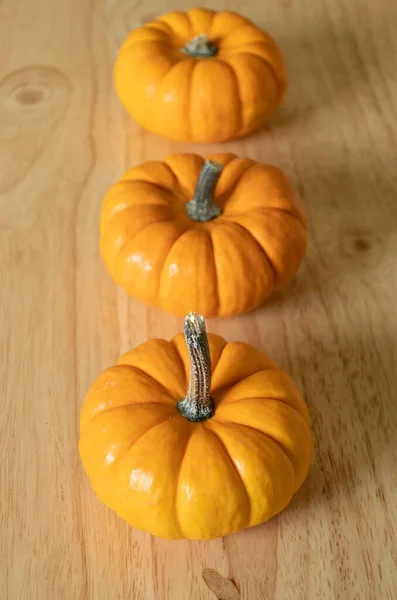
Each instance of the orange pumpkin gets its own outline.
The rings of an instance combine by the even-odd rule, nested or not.
[[[168,13],[130,33],[120,51],[115,66],[115,84],[117,93],[122,103],[138,123],[148,130],[176,141],[203,142],[218,142],[246,134],[261,126],[280,104],[287,86],[286,68],[281,52],[271,37],[247,19],[235,13],[227,11],[221,12],[198,8],[194,8],[185,13],[177,11]]]
[[[84,468],[98,497],[132,526],[158,536],[173,539],[181,538],[208,539],[229,534],[266,521],[284,508],[305,479],[311,459],[312,445],[307,407],[295,385],[265,354],[244,343],[228,343],[217,335],[206,335],[204,319],[193,312],[185,318],[186,347],[181,333],[169,341],[157,339],[143,343],[123,356],[116,365],[103,372],[88,392],[81,414],[79,451]]]
[[[285,175],[278,168],[228,154],[213,154],[206,160],[195,154],[174,154],[163,162],[150,161],[127,172],[105,197],[101,217],[101,252],[106,266],[115,281],[131,295],[149,304],[181,316],[193,309],[207,317],[234,315],[248,311],[260,305],[272,291],[285,284],[299,266],[306,249],[306,223],[301,204],[295,191]]]

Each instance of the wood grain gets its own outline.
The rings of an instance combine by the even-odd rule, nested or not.
[[[169,337],[182,328],[182,321],[127,298],[109,279],[98,255],[98,218],[103,194],[128,166],[149,158],[163,158],[168,152],[188,149],[144,132],[123,113],[112,88],[112,63],[127,30],[166,10],[192,6],[184,1],[90,0],[3,0],[0,4],[0,285],[0,393],[1,421],[0,450],[0,598],[10,600],[112,600],[210,600],[215,597],[201,576],[206,567],[235,582],[243,600],[394,600],[397,596],[396,354],[397,346],[397,63],[397,5],[394,0],[281,0],[272,2],[216,0],[210,6],[240,11],[268,30],[281,44],[289,66],[290,88],[284,105],[266,128],[248,138],[216,147],[279,165],[293,178],[303,197],[309,213],[310,242],[306,261],[291,284],[257,312],[239,318],[210,322],[208,328],[230,339],[242,339],[266,350],[302,386],[312,414],[315,451],[310,477],[289,508],[268,524],[208,543],[162,541],[127,527],[95,498],[78,461],[78,416],[86,390],[94,378],[128,348],[149,337]],[[214,149],[200,145],[196,149],[203,153]]]

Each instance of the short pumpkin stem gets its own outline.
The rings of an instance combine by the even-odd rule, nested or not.
[[[217,217],[221,214],[221,209],[213,201],[213,195],[218,181],[223,169],[223,165],[211,160],[206,160],[200,173],[196,186],[193,199],[186,203],[186,211],[189,217],[193,220],[201,222],[206,222]]]
[[[189,354],[190,360],[190,375],[188,391],[186,396],[176,404],[177,408],[184,417],[193,422],[198,422],[206,420],[212,417],[215,411],[215,407],[214,402],[210,395],[211,375],[211,359],[206,330],[204,317],[196,313],[191,312],[185,317],[184,328],[185,339]]]
[[[206,34],[200,34],[191,39],[182,50],[182,51],[190,56],[200,58],[209,58],[214,56],[217,54],[218,50],[217,46],[212,42],[211,42]]]

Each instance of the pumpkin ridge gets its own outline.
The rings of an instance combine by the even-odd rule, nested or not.
[[[117,258],[120,258],[120,256],[122,253],[124,249],[131,240],[132,239],[134,239],[135,236],[133,236],[133,238],[127,238],[123,243],[118,249],[117,254]],[[137,235],[141,232],[139,231],[136,235]],[[144,229],[146,229],[145,227]],[[148,226],[149,228],[149,225]]]
[[[103,410],[98,412],[92,416],[89,421],[87,421],[83,429],[80,429],[80,438],[83,437],[88,427],[98,418],[103,415],[117,410],[124,409],[129,409],[134,407],[147,406],[154,406],[164,408],[172,412],[172,407],[165,404],[162,404],[158,402],[138,402],[119,406],[115,406]],[[168,418],[164,420],[167,420],[171,417],[166,417]]]
[[[165,206],[164,204],[156,203],[151,203],[129,204],[125,206],[125,203],[121,197],[116,203],[114,202],[110,209],[107,210],[106,220],[102,215],[100,226],[101,233],[105,226],[112,220],[114,216],[124,211],[129,209],[136,208],[140,209],[144,206],[149,206],[148,207],[152,206],[156,207]],[[132,190],[128,189],[127,193],[130,194]],[[117,185],[121,182],[119,182],[115,185]]]
[[[165,420],[150,427],[146,430],[136,439],[131,444],[126,450],[121,457],[113,462],[112,465],[117,464],[117,465],[125,459],[128,454],[132,449],[138,441],[139,441],[150,431],[151,431],[156,428],[162,426],[169,421],[169,417],[165,419]]]
[[[189,39],[192,37],[194,37],[194,26],[193,21],[190,14],[190,10],[187,10],[185,13],[190,29],[189,34]]]
[[[145,67],[146,63],[154,59],[155,58],[160,57],[160,58],[164,56],[164,51],[162,54],[160,51],[154,54],[150,54],[150,55],[145,57],[144,59],[139,62],[139,66],[142,68]],[[170,59],[171,57],[171,53],[167,51],[167,55]],[[174,60],[176,60],[178,62],[180,61],[175,57]]]
[[[232,421],[229,419],[218,418],[217,421],[219,423],[225,423],[229,425],[234,425],[237,427],[245,427],[250,430],[255,431],[261,435],[263,435],[271,440],[280,448],[287,457],[293,467],[294,474],[296,480],[296,471],[295,462],[293,457],[293,453],[281,442],[271,434],[251,426],[244,423],[240,423],[237,421]]]
[[[126,182],[127,184],[137,182],[140,184],[157,185],[169,191],[165,186],[161,186],[161,184],[158,184],[156,179],[152,174],[152,179],[141,179],[142,175],[139,177],[134,177],[135,173],[143,170],[143,168],[147,169],[147,167],[156,168],[161,168],[165,166],[171,176],[176,180],[175,174],[171,168],[166,161],[156,160],[146,160],[139,165],[136,165],[127,170],[121,177],[117,183]]]
[[[230,29],[223,37],[223,39],[225,39],[230,36],[234,34],[238,31],[239,31],[240,33],[241,29],[250,28],[260,33],[266,33],[262,30],[250,19],[234,11],[224,11],[226,12],[234,14],[238,16],[244,20],[244,22],[240,22],[234,29]]]
[[[213,243],[212,234],[211,230],[207,230],[207,234],[212,248],[213,261],[214,267],[214,288],[216,291],[216,309],[215,313],[217,314],[219,312],[220,306],[220,298],[218,286],[218,275],[217,266],[215,258],[214,244]]]
[[[150,26],[146,26],[142,28],[162,35],[164,39],[150,39],[152,40],[146,39],[133,39],[129,40],[127,36],[125,43],[125,48],[130,48],[135,45],[140,44],[147,42],[159,43],[159,44],[163,43],[168,45],[172,48],[169,34],[165,32]]]
[[[164,222],[172,222],[172,212],[169,207],[162,204],[148,204],[143,206],[147,207],[155,207],[156,209],[163,208],[167,210],[171,213],[162,222],[160,219],[158,213],[156,216],[156,220],[146,225],[133,236],[128,238],[118,249],[118,251],[121,251],[126,243],[131,240],[142,231],[143,231],[152,224],[156,224]],[[114,217],[122,212],[130,210],[138,209],[139,210],[143,208],[141,206],[129,206],[114,212],[110,216],[101,229],[101,236],[105,236],[108,228],[112,222],[113,218]]]
[[[240,384],[244,382],[251,377],[256,374],[270,370],[278,370],[278,368],[273,366],[268,368],[259,370],[254,372],[240,380],[239,379],[237,383]],[[236,383],[232,383],[232,384],[227,385],[211,390],[218,393],[224,390],[234,387]],[[221,354],[220,356],[221,358],[224,349],[223,349]],[[214,377],[214,373],[213,372],[212,377]],[[219,365],[219,359],[218,361],[217,365],[218,363]],[[226,344],[225,348],[228,344]],[[238,401],[240,400],[236,400],[236,402]]]
[[[237,155],[231,152],[215,152],[206,156],[206,160],[211,160],[217,162],[223,166],[223,170],[222,175],[227,172],[227,170],[232,163],[236,160],[241,160]],[[214,191],[216,192],[216,187]]]
[[[226,66],[234,79],[237,92],[239,120],[239,126],[235,129],[237,129],[236,137],[240,135],[239,131],[240,132],[244,125],[242,121],[242,117],[243,103],[241,93],[239,80],[236,72],[232,64],[228,62],[226,58],[217,58],[218,61]]]
[[[130,204],[121,208],[117,208],[119,204],[123,204],[121,198],[118,203],[113,206],[106,219],[101,218],[100,229],[100,233],[103,234],[107,227],[111,222],[114,217],[127,210],[132,209],[142,209],[143,207],[170,208],[169,202],[166,204],[158,202],[156,203],[150,203]],[[161,192],[162,191],[170,194],[170,190],[168,190],[159,186],[154,186],[160,188]],[[127,193],[132,193],[129,189]],[[149,182],[141,182],[146,184]]]
[[[175,191],[158,182],[154,181],[150,181],[142,179],[131,179],[129,180],[125,180],[129,182],[127,183],[142,185],[148,185],[155,188],[160,191],[168,194],[172,194],[176,192]],[[152,204],[150,205],[157,206],[157,204],[156,204]],[[174,175],[175,179],[177,178]]]
[[[306,219],[302,216],[298,208],[296,213],[286,208],[274,206],[265,206],[253,208],[245,212],[241,211],[236,212],[222,213],[222,216],[225,220],[235,222],[234,220],[247,215],[254,216],[259,213],[260,214],[271,211],[276,211],[281,212],[293,218],[307,231]],[[227,199],[226,202],[227,205]]]
[[[189,79],[188,92],[189,96],[188,97],[188,105],[187,103],[188,109],[188,134],[187,139],[193,138],[193,129],[194,119],[192,113],[192,104],[191,100],[193,96],[193,86],[194,72],[199,62],[198,60],[194,60],[193,68],[190,73]]]
[[[193,61],[193,65],[190,72],[188,84],[187,88],[188,92],[187,104],[188,108],[187,112],[188,134],[188,138],[192,137],[193,133],[193,127],[192,104],[191,100],[192,96],[193,75],[197,65],[198,61]],[[179,184],[179,178],[175,175],[177,179]],[[183,189],[181,185],[181,189]]]
[[[274,40],[270,41],[265,41],[263,38],[262,40],[250,41],[233,45],[221,47],[226,54],[229,50],[233,51],[233,54],[240,54],[244,53],[244,48],[254,45],[260,45],[267,46],[273,49],[276,43]],[[262,58],[258,55],[255,55],[259,58]]]
[[[212,366],[212,373],[211,377],[212,381],[214,379],[215,371],[219,364],[226,347],[228,346],[228,343],[226,343],[222,349],[220,354],[219,355],[217,362],[215,366]],[[211,392],[216,391],[218,390],[214,390],[211,386]],[[221,389],[223,388],[218,388]]]
[[[223,204],[223,209],[227,208],[228,201],[231,195],[232,196],[236,192],[241,181],[247,174],[250,170],[255,168],[258,167],[259,163],[255,162],[254,163],[249,165],[245,171],[241,173],[237,180],[235,182],[233,186],[226,195],[226,198]]]
[[[249,429],[267,437],[269,439],[275,443],[288,459],[292,466],[295,478],[294,487],[296,487],[297,471],[294,459],[293,460],[291,451],[285,447],[282,443],[271,435],[260,430],[256,428],[245,424],[239,423],[236,421],[229,421],[225,419],[225,422],[241,427]]]
[[[138,367],[125,363],[120,363],[119,361],[118,365],[127,367],[135,372],[140,374],[147,378],[149,382],[156,385],[172,399],[174,399],[173,398],[168,389],[161,383],[144,370]],[[164,404],[162,403],[155,402],[152,404],[158,404],[164,406]],[[140,403],[143,404],[150,404],[148,403]]]
[[[110,408],[107,408],[97,413],[88,421],[87,425],[91,423],[95,418],[103,414],[106,414],[119,409],[146,406],[152,406],[164,408],[172,411],[173,407],[164,403],[152,401],[150,402],[132,402],[128,404],[118,406],[114,406]]]
[[[198,154],[193,152],[188,153],[175,153],[170,154],[165,158],[164,162],[167,166],[175,179],[176,184],[181,191],[181,196],[185,197],[185,202],[191,199],[194,192],[194,188],[192,193],[184,184],[181,178],[177,174],[173,167],[170,165],[168,161],[175,157],[179,157],[182,154],[186,157],[197,157],[201,159],[201,163],[199,171],[202,167],[204,163],[204,159]]]
[[[269,61],[252,52],[242,51],[244,52],[239,53],[239,56],[247,55],[251,57],[254,57],[266,65],[274,81],[279,95],[283,98],[285,91],[285,86],[282,86],[281,82],[278,78],[273,64]]]
[[[298,409],[290,404],[284,400],[276,397],[264,396],[262,397],[242,398],[240,399],[229,401],[225,403],[221,400],[218,405],[224,404],[224,406],[234,404],[240,402],[245,402],[253,400],[256,401],[261,401],[265,402],[269,400],[270,401],[279,402],[286,406],[298,414],[305,422],[310,427],[310,422],[306,418]],[[234,386],[229,386],[232,387]]]
[[[277,281],[279,278],[279,274],[276,269],[268,254],[267,249],[262,245],[253,232],[252,232],[246,227],[237,221],[236,221],[238,225],[247,231],[257,243],[262,250],[263,253],[268,263],[273,275],[273,288],[275,289],[277,285]]]
[[[161,90],[161,86],[166,79],[174,69],[174,68],[179,66],[180,64],[184,62],[184,58],[176,58],[176,62],[171,66],[161,79],[161,83],[157,88],[155,96],[150,100],[156,104],[162,99],[160,95]]]
[[[258,212],[261,213],[271,211],[276,211],[281,212],[293,218],[303,227],[305,231],[307,231],[306,220],[298,208],[296,213],[286,208],[278,207],[273,207],[269,206],[267,207],[260,207],[256,209],[252,209],[252,211],[248,211],[254,213]]]
[[[175,497],[175,518],[182,536],[185,535],[182,528],[180,522],[178,506],[178,499],[180,487],[180,479],[183,465],[186,455],[187,457],[187,452],[188,446],[193,434],[193,428],[191,428],[190,432],[187,439],[182,457],[179,467],[178,473],[176,479],[176,483],[175,490],[176,488]]]
[[[166,26],[168,30],[168,35],[172,35],[171,36],[175,35],[174,31],[167,21],[166,21],[162,18],[166,15],[164,14],[159,17],[155,20],[150,22],[145,25],[144,24],[144,28],[150,29],[156,31],[160,31],[164,33],[167,33],[157,26],[159,24]]]
[[[278,274],[275,268],[269,258],[267,252],[249,229],[237,221],[232,220],[231,223],[239,227],[247,233],[248,233],[254,242],[259,248],[264,256],[269,266],[273,279],[273,284],[272,286],[275,290]]]
[[[210,429],[212,434],[216,436],[222,447],[226,456],[236,473],[243,489],[245,494],[248,506],[248,526],[251,521],[252,506],[251,499],[246,488],[244,481],[234,461],[225,444],[215,428],[213,429],[208,421],[207,429]]]
[[[154,40],[156,39],[138,40],[129,40],[127,39],[121,51],[124,52],[133,50],[134,46],[146,44],[153,44],[161,46],[165,46],[165,50],[173,50],[173,47],[169,38],[165,32],[161,32],[167,37],[164,39],[160,39]]]
[[[230,185],[226,184],[226,191],[218,194],[215,188],[214,200],[221,206],[222,210],[221,219],[224,215],[225,211],[227,216],[227,205],[229,198],[234,192],[241,179],[245,176],[249,169],[257,164],[250,159],[242,159],[238,156],[232,153],[211,153],[207,158],[223,165],[224,168],[221,177],[227,180],[229,176],[228,171],[231,169],[234,162],[249,161],[244,171],[239,176],[235,182]],[[222,155],[231,156],[230,160],[223,161],[221,158]]]
[[[168,257],[173,248],[181,239],[185,234],[193,230],[188,229],[190,230],[184,230],[174,241],[168,250],[166,256],[164,257],[164,261],[162,266],[159,278],[158,291],[158,297],[161,298],[162,296],[162,283],[163,277],[165,277],[164,271]]]
[[[179,186],[179,181],[177,176],[176,174],[170,165],[168,164],[167,160],[168,156],[165,160],[161,161],[158,161],[163,164],[165,164],[164,165],[174,179],[174,185],[176,184],[182,189],[180,185]],[[163,188],[166,189],[170,192],[174,192],[174,189],[170,190],[167,189],[169,188]]]
[[[173,36],[177,38],[186,37],[192,36],[192,31],[190,19],[188,18],[187,11],[179,10],[173,10],[163,14],[155,20],[168,25],[170,29]],[[178,18],[182,19],[183,23],[183,27],[187,27],[188,31],[187,31],[182,34],[180,32],[180,28],[181,22],[179,19],[179,24],[176,22]],[[172,15],[171,24],[166,19],[167,16],[168,18]]]
[[[217,36],[217,39],[225,39],[229,35],[236,32],[239,29],[248,25],[255,26],[253,22],[247,18],[238,13],[239,12],[228,10],[223,11],[215,11],[215,13],[210,27],[209,36],[215,37],[212,31],[213,27],[214,29],[215,22],[226,17],[230,15],[237,16],[242,20],[233,28],[229,27],[228,33],[221,36]]]
[[[118,248],[116,261],[118,257],[119,260],[123,251],[127,245],[129,243],[132,241],[139,235],[144,231],[145,231],[151,227],[151,226],[160,224],[161,223],[172,223],[172,221],[170,220],[166,220],[164,221],[156,221],[149,224],[135,234],[134,236],[130,237],[124,241],[122,245]]]
[[[138,232],[133,236],[124,242],[118,252],[118,259],[120,259],[121,253],[121,252],[125,247],[126,245],[144,232],[151,228],[151,227],[166,223],[174,224],[174,220],[167,220],[163,221],[156,221],[152,223],[151,223]],[[172,243],[171,247],[172,247],[177,240],[176,240]],[[165,262],[167,257],[168,256],[165,256],[163,266]],[[177,239],[180,239],[179,238],[181,234],[179,234]],[[160,273],[160,277],[159,280],[161,278],[161,274]]]

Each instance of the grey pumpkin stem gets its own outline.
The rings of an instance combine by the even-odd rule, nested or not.
[[[198,422],[206,420],[212,417],[215,411],[215,407],[214,402],[210,395],[211,377],[211,359],[206,330],[204,317],[196,313],[191,312],[186,316],[184,324],[184,331],[185,339],[190,359],[190,375],[188,391],[185,397],[176,404],[177,408],[182,415],[190,421],[194,422]]]
[[[223,165],[211,160],[205,160],[204,164],[201,170],[196,186],[193,199],[186,203],[186,211],[189,217],[193,220],[201,222],[206,222],[215,218],[221,214],[221,209],[213,201],[213,197],[216,186],[223,169]]]
[[[185,53],[192,57],[203,58],[210,58],[216,55],[218,51],[217,46],[212,42],[211,42],[206,34],[200,34],[191,39],[181,51]]]

